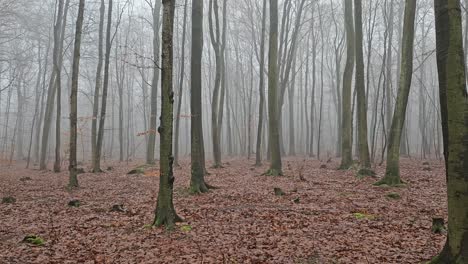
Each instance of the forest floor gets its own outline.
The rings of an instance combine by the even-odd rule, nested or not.
[[[24,168],[22,163],[10,168],[0,166],[0,197],[14,196],[15,203],[0,203],[0,263],[422,263],[437,254],[446,239],[445,235],[431,233],[432,217],[439,216],[446,218],[446,195],[443,162],[431,161],[425,166],[421,160],[403,159],[401,163],[402,178],[409,184],[405,187],[387,188],[373,186],[374,178],[356,179],[354,170],[337,172],[338,160],[322,163],[318,161],[286,158],[283,163],[285,177],[260,176],[268,167],[251,167],[252,161],[241,159],[228,160],[223,169],[209,169],[210,173],[206,178],[210,184],[219,187],[206,194],[193,196],[188,194],[190,168],[188,161],[182,162],[182,167],[175,168],[175,180],[174,202],[177,213],[186,220],[169,233],[163,228],[151,228],[156,201],[159,179],[157,173],[148,173],[141,175],[129,175],[125,173],[138,164],[110,164],[114,169],[97,175],[89,173],[79,175],[80,189],[70,192],[65,188],[69,175],[65,172],[57,174]],[[28,235],[37,235],[44,239],[44,244],[38,247],[21,241]],[[124,212],[110,212],[111,206],[123,203]],[[69,200],[80,199],[80,207],[68,207]],[[276,187],[281,188],[286,195],[278,196],[273,192]],[[384,174],[384,167],[376,167],[378,178]]]

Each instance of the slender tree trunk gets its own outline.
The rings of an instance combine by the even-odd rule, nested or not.
[[[359,151],[360,165],[361,169],[359,170],[358,175],[363,176],[370,175],[374,175],[375,173],[371,171],[370,154],[369,155],[367,124],[367,102],[365,88],[363,44],[362,19],[362,5],[361,0],[354,0],[355,28],[356,73],[355,82],[355,88],[357,92],[358,137]]]
[[[392,124],[389,137],[387,153],[387,165],[385,175],[383,179],[376,183],[378,185],[386,184],[392,186],[401,184],[399,169],[399,159],[401,134],[406,114],[407,103],[410,90],[413,67],[413,54],[414,32],[414,25],[416,5],[416,0],[408,0],[405,5],[404,24],[403,30],[401,71],[400,76],[400,80],[394,114],[393,115]]]
[[[342,104],[343,102],[342,111],[342,157],[340,169],[348,169],[352,164],[352,118],[353,118],[352,114],[351,103],[352,97],[351,93],[352,89],[352,82],[354,67],[354,31],[353,22],[352,1],[345,0],[345,24],[346,32],[347,56],[343,78],[343,91],[342,93],[343,97]]]
[[[155,152],[156,139],[157,113],[157,98],[158,92],[159,66],[159,53],[160,39],[159,41],[160,16],[161,2],[156,0],[153,9],[153,57],[154,63],[152,84],[151,87],[151,101],[150,126],[148,142],[147,148],[146,161],[149,164],[155,164],[155,160],[154,156]]]
[[[53,70],[50,79],[47,98],[42,139],[40,161],[40,170],[45,170],[47,167],[47,153],[50,129],[52,117],[56,91],[56,85],[55,81],[57,76],[57,70],[58,60],[60,49],[60,40],[61,38],[60,33],[62,25],[63,10],[64,2],[63,0],[59,0],[58,5],[56,19],[54,27],[54,38],[53,61]]]
[[[103,39],[104,31],[105,9],[105,0],[101,0],[100,13],[99,27],[98,46],[98,61],[96,73],[95,83],[95,87],[93,101],[93,112],[91,132],[91,142],[92,156],[93,170],[95,167],[94,165],[97,158],[97,124],[99,108],[99,97],[100,91],[102,84],[102,77],[103,55]]]
[[[203,144],[202,107],[202,77],[201,72],[202,64],[203,42],[203,0],[193,0],[192,5],[192,45],[191,68],[191,101],[190,103],[191,113],[191,176],[190,189],[192,193],[203,193],[208,191],[209,185],[205,184],[204,176],[206,171],[205,166],[205,157]]]
[[[78,106],[77,106],[79,70],[80,57],[81,41],[82,31],[84,16],[85,0],[80,0],[79,3],[78,15],[76,25],[75,38],[73,58],[72,75],[72,84],[70,96],[70,145],[69,168],[69,182],[68,187],[71,188],[78,187],[77,168],[77,128]]]
[[[176,117],[175,134],[174,161],[174,166],[179,166],[179,137],[181,108],[182,104],[183,94],[183,89],[185,69],[185,46],[186,32],[187,16],[187,12],[188,0],[185,0],[184,5],[183,27],[182,38],[181,57],[179,87],[178,100]]]
[[[263,0],[262,11],[262,15],[261,38],[260,45],[259,80],[259,117],[257,130],[256,153],[256,159],[255,166],[261,166],[262,162],[261,153],[262,139],[261,141],[262,136],[263,120],[264,116],[263,112],[265,103],[265,99],[264,88],[265,87],[264,80],[264,72],[265,50],[265,46],[266,24],[266,18],[267,0]]]
[[[96,148],[96,159],[94,165],[93,172],[100,172],[101,155],[103,146],[104,136],[104,129],[106,110],[108,89],[109,83],[109,73],[110,55],[112,43],[111,34],[112,18],[113,0],[109,0],[108,9],[106,40],[105,56],[104,67],[104,77],[102,98],[101,107],[101,111],[99,117],[99,127]]]
[[[437,64],[438,68],[440,101],[441,111],[447,186],[448,204],[448,231],[446,243],[441,253],[430,263],[468,263],[468,257],[468,153],[468,97],[466,89],[465,64],[463,50],[460,0],[441,0],[434,1],[435,11]]]

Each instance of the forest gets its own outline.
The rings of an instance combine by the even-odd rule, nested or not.
[[[468,103],[466,63],[468,54],[468,0],[54,0],[0,0],[0,223],[0,263],[288,263],[307,264],[330,263],[401,263],[468,264]]]

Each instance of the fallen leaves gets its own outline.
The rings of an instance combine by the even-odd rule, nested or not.
[[[268,166],[249,168],[245,160],[233,159],[221,169],[210,169],[210,175],[206,176],[207,182],[220,188],[206,194],[194,196],[187,194],[190,170],[188,161],[181,162],[182,168],[175,168],[174,202],[177,213],[187,221],[178,225],[172,233],[152,226],[159,181],[159,171],[157,167],[144,168],[141,174],[149,177],[129,177],[126,173],[138,164],[105,164],[114,170],[99,174],[84,173],[80,175],[80,189],[69,192],[65,189],[68,179],[67,173],[54,174],[16,168],[0,168],[0,197],[13,196],[18,200],[12,204],[0,204],[0,263],[56,263],[79,262],[112,263],[121,262],[138,263],[420,263],[437,254],[445,240],[445,235],[431,233],[432,217],[446,216],[445,183],[443,164],[437,161],[431,161],[432,172],[422,171],[418,162],[402,160],[401,174],[408,186],[401,188],[384,188],[373,186],[374,179],[356,180],[355,171],[335,171],[339,161],[328,161],[326,169],[320,169],[321,162],[312,160],[286,159],[289,164],[284,170],[285,177],[260,176]],[[28,243],[19,243],[28,234],[34,234],[47,242],[41,247],[32,246]],[[80,207],[68,208],[67,201],[80,200]],[[274,187],[285,191],[283,196],[275,196]],[[397,192],[401,199],[394,200],[387,196]],[[375,169],[381,177],[384,172],[384,166]],[[110,211],[115,205],[122,210]],[[31,178],[26,181],[19,180],[26,176]]]

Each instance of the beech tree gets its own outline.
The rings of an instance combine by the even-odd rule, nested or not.
[[[192,44],[191,67],[191,99],[190,103],[191,115],[191,131],[190,135],[191,139],[191,174],[190,189],[191,193],[203,193],[208,191],[209,185],[204,181],[205,169],[205,157],[203,144],[202,109],[202,76],[201,72],[203,47],[203,0],[193,0],[192,5]]]
[[[356,67],[355,88],[357,92],[358,138],[359,149],[360,169],[358,173],[359,176],[374,175],[374,173],[371,169],[370,157],[368,144],[367,121],[367,101],[365,87],[364,68],[363,43],[362,20],[362,5],[361,0],[354,0],[355,38]]]
[[[443,263],[468,263],[468,257],[468,153],[468,95],[466,89],[465,64],[463,48],[460,0],[434,0],[436,35],[436,47],[439,84],[440,107],[441,113],[447,186],[448,204],[448,231],[446,243],[441,253],[430,262],[434,264]]]
[[[70,96],[70,145],[69,168],[69,188],[78,187],[77,170],[77,116],[78,110],[77,103],[79,71],[80,56],[81,42],[82,31],[84,16],[85,0],[80,0],[78,13],[76,25],[74,45],[73,61],[72,72],[72,84]]]
[[[269,170],[268,170],[265,175],[278,176],[282,175],[281,151],[280,148],[279,120],[278,107],[278,0],[270,0],[270,23],[268,67],[268,100],[269,122],[269,146],[271,158],[271,162]]]
[[[174,182],[173,167],[174,158],[172,154],[173,144],[173,106],[174,102],[173,81],[173,38],[174,24],[175,0],[163,0],[162,38],[161,89],[161,125],[158,129],[160,136],[160,179],[159,190],[155,215],[155,219],[153,225],[158,226],[164,225],[169,229],[173,228],[174,223],[183,220],[176,214],[173,203],[173,186]]]
[[[398,92],[390,132],[388,143],[386,171],[384,178],[377,182],[376,185],[381,185],[386,184],[392,186],[402,184],[399,167],[400,145],[402,131],[406,115],[406,111],[411,84],[413,69],[413,55],[414,33],[414,24],[416,9],[416,0],[408,0],[405,5],[402,44],[401,69]]]
[[[341,141],[342,145],[341,154],[342,157],[341,162],[340,169],[347,169],[351,167],[353,161],[352,158],[352,119],[351,102],[352,98],[351,94],[352,86],[352,80],[354,68],[355,51],[354,46],[354,31],[353,20],[352,1],[344,0],[345,10],[344,15],[346,34],[346,62],[343,76],[342,109],[342,128],[341,135],[342,139]]]

